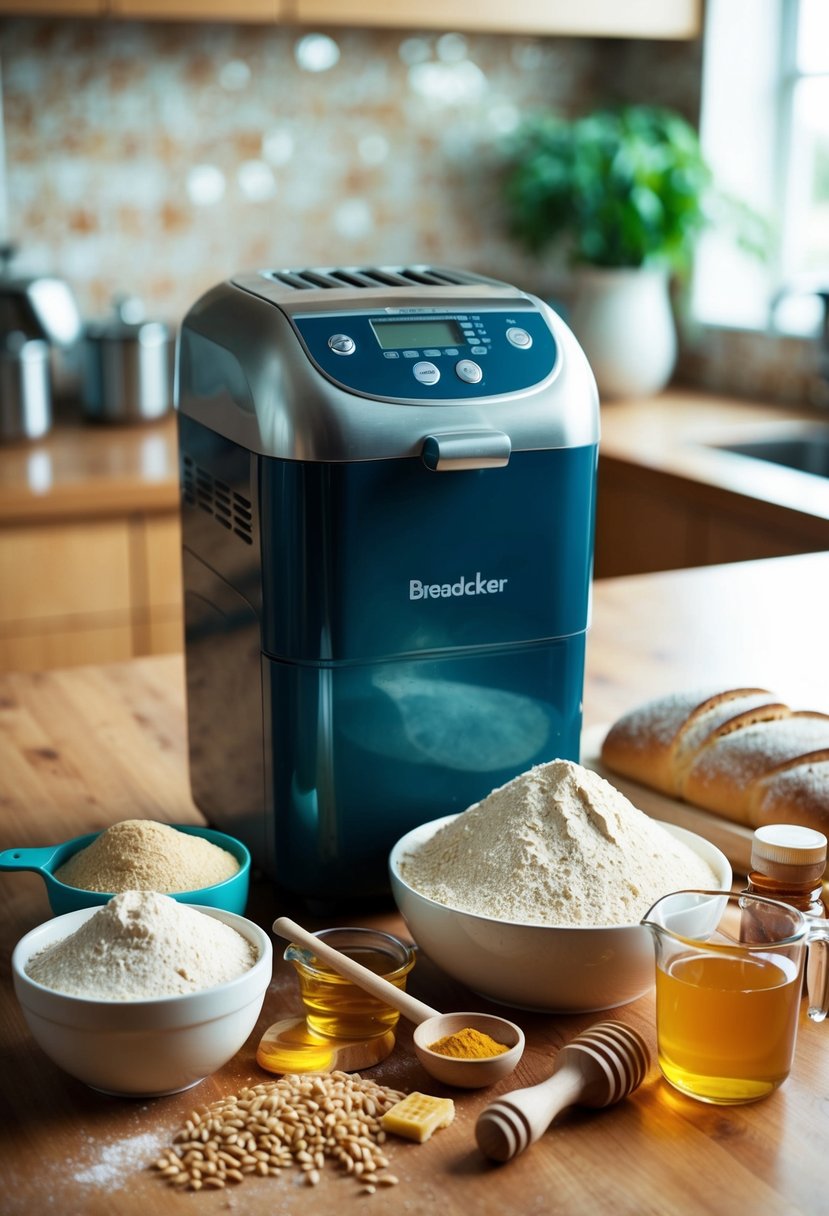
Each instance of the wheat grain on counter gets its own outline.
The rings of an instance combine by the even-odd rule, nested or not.
[[[303,1172],[308,1186],[318,1185],[327,1161],[359,1182],[364,1193],[372,1193],[375,1187],[396,1185],[398,1178],[387,1172],[389,1162],[384,1150],[386,1135],[379,1123],[384,1113],[404,1097],[402,1093],[355,1075],[338,1072],[316,1075],[287,1075],[275,1081],[264,1082],[193,1111],[172,1142],[153,1165],[172,1187],[190,1190],[217,1189],[242,1182],[246,1175],[274,1176],[293,1166]]]

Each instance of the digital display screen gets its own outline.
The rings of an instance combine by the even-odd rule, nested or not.
[[[465,343],[465,336],[459,325],[450,319],[419,319],[370,322],[382,350],[398,350],[406,348],[416,348],[457,346]]]

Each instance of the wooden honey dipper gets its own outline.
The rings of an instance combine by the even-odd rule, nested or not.
[[[640,1085],[650,1067],[650,1054],[641,1034],[619,1020],[598,1023],[579,1035],[561,1049],[555,1059],[553,1075],[542,1083],[514,1091],[488,1105],[478,1117],[475,1132],[478,1145],[486,1157],[499,1162],[509,1161],[537,1140],[561,1111],[574,1104],[600,1108],[620,1101]]]

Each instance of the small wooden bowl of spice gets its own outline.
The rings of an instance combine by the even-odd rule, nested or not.
[[[523,1031],[517,1025],[500,1016],[470,1012],[454,1012],[431,1018],[415,1027],[413,1035],[413,1045],[420,1063],[431,1076],[447,1085],[463,1088],[482,1088],[496,1083],[514,1071],[523,1053],[525,1042]]]

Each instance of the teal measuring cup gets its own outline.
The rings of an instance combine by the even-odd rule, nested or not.
[[[96,832],[79,836],[57,845],[41,847],[13,848],[0,852],[0,871],[34,871],[43,878],[52,912],[57,915],[107,903],[113,894],[86,890],[64,884],[55,877],[55,873],[72,855],[91,844],[102,833]],[[203,838],[230,853],[240,865],[237,873],[220,883],[193,890],[171,893],[171,897],[180,902],[217,908],[243,915],[247,904],[250,875],[250,854],[245,845],[235,838],[213,829],[187,825],[170,825],[178,831]]]

